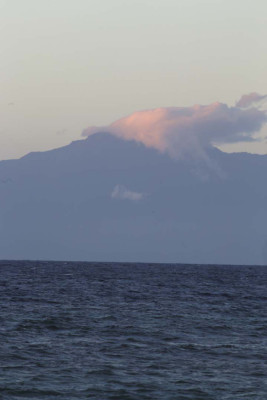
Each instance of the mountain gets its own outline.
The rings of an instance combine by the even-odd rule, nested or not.
[[[51,151],[31,153],[17,160],[0,161],[0,259],[34,259],[114,261],[245,264],[267,264],[267,187],[266,183],[267,157],[243,153],[228,154],[211,147],[207,149],[207,159],[187,158],[177,159],[137,142],[120,139],[108,133],[95,133],[85,139]]]

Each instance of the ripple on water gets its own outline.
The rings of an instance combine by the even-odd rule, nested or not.
[[[261,400],[265,399],[267,391],[266,380],[267,361],[266,350],[267,341],[266,294],[267,271],[264,267],[197,266],[138,264],[34,262],[17,261],[0,264],[1,277],[0,320],[0,377],[0,399],[85,399],[150,399]]]

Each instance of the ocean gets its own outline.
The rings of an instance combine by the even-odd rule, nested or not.
[[[74,399],[161,400],[267,400],[267,268],[258,266],[236,266],[112,263],[10,261],[1,261],[0,269],[0,399],[45,399],[70,400]]]

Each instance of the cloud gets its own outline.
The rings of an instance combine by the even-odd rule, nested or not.
[[[128,190],[125,186],[121,185],[116,185],[113,190],[111,194],[111,197],[115,199],[129,200],[134,201],[139,201],[143,199],[144,198],[144,194],[139,192],[136,192]]]
[[[189,155],[200,158],[207,158],[207,148],[216,145],[231,143],[255,141],[254,134],[259,131],[267,119],[266,111],[260,110],[255,107],[245,109],[235,106],[230,108],[225,104],[216,102],[209,105],[195,105],[191,107],[179,107],[160,108],[149,110],[136,112],[126,117],[116,121],[108,126],[99,128],[93,127],[84,130],[83,136],[87,136],[100,131],[106,131],[126,140],[134,140],[142,143],[148,147],[153,147],[163,152],[167,152],[173,157],[181,157]]]
[[[252,106],[253,104],[261,102],[267,98],[267,95],[259,95],[258,93],[254,92],[251,93],[246,95],[243,95],[240,99],[236,104],[236,106],[242,108],[246,108]]]

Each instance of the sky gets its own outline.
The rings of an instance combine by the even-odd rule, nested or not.
[[[264,96],[267,92],[267,0],[74,0],[0,0],[0,50],[1,54],[0,71],[0,159],[17,158],[31,151],[41,151],[61,146],[82,138],[82,132],[89,126],[107,126],[138,111],[174,107],[190,109],[197,104],[204,106],[220,103],[235,108],[242,95],[254,93]],[[244,151],[267,154],[267,124],[261,124],[253,134],[262,140],[236,142],[228,144],[221,143],[220,148],[229,151]]]

